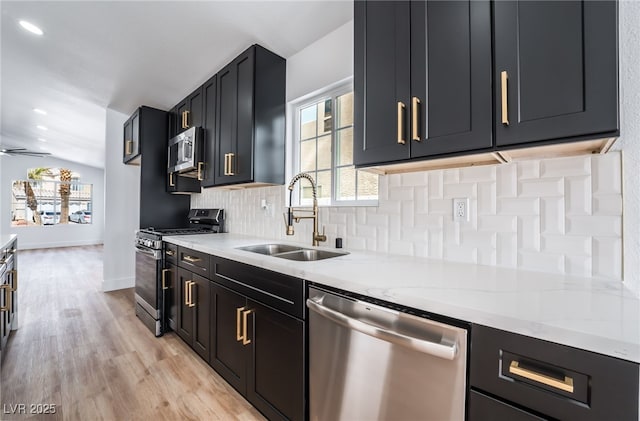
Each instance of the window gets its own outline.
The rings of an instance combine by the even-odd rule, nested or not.
[[[345,205],[377,205],[378,195],[378,175],[356,170],[353,164],[353,93],[350,86],[321,94],[294,107],[295,119],[294,154],[295,172],[306,172],[316,180],[318,204],[326,206]],[[304,181],[299,184],[297,193],[300,205],[312,205],[312,187]]]

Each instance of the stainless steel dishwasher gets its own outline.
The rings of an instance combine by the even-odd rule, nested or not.
[[[401,421],[424,420],[442,421],[463,420],[465,415],[467,330],[311,287],[307,304],[309,310],[309,353],[310,419],[314,421],[337,421],[394,420]]]

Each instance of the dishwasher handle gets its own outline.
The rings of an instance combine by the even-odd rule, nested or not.
[[[372,325],[334,310],[322,304],[322,297],[316,299],[308,298],[306,302],[308,308],[318,314],[330,320],[343,326],[360,332],[375,338],[396,344],[427,354],[447,360],[452,360],[456,357],[458,348],[456,343],[448,344],[438,343],[405,335],[404,334]]]

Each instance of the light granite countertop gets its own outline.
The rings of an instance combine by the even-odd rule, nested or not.
[[[307,244],[230,234],[202,234],[196,235],[162,237],[165,241],[224,258],[230,259],[344,290],[450,317],[640,363],[640,300],[624,287],[621,281],[558,275],[537,272],[369,252],[354,251],[347,255],[314,262],[298,262],[235,249],[242,246],[270,243],[292,244],[310,248]]]

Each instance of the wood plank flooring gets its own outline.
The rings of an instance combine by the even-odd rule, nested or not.
[[[52,420],[265,420],[262,416],[172,332],[156,339],[134,315],[134,289],[105,293],[101,292],[102,272],[102,246],[89,246],[26,251],[19,251],[19,329],[11,334],[9,345],[3,352],[1,380],[2,392],[1,420],[34,418]],[[35,416],[29,413],[31,404],[55,404],[55,414]],[[10,409],[17,404],[26,404],[26,414],[14,414]]]

